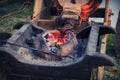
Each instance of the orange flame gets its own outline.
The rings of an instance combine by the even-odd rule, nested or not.
[[[58,45],[62,45],[63,44],[67,41],[69,40],[69,36],[67,32],[63,35],[58,31],[54,31],[56,32],[52,32],[48,34],[47,39],[48,41],[53,42]]]

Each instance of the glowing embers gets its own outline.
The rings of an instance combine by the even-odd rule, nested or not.
[[[59,52],[61,48],[59,47],[62,46],[64,45],[64,46],[68,44],[72,39],[72,35],[73,36],[71,32],[69,31],[65,31],[65,32],[57,30],[51,30],[53,31],[49,31],[43,34],[43,37],[46,44],[50,52],[54,53],[52,54],[57,54],[57,52]]]
[[[65,44],[69,41],[71,37],[69,31],[63,32],[57,31],[59,30],[53,30],[55,31],[51,31],[47,33],[44,37],[46,41],[46,42],[50,42],[52,44],[57,45],[61,45]]]

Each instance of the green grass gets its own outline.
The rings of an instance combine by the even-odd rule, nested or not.
[[[27,7],[23,12],[16,14],[10,16],[3,19],[0,18],[0,32],[4,32],[4,31],[8,32],[12,32],[12,29],[15,24],[21,21],[30,21],[31,19],[31,18],[33,11],[33,5],[31,5]],[[0,9],[2,9],[3,14],[2,12],[2,15],[0,12],[0,16],[3,16],[9,13],[17,10],[22,4],[20,3],[15,4],[17,3],[12,3],[11,1],[11,4],[3,3],[1,4],[4,5],[3,4],[8,6],[6,6],[2,6],[2,8],[1,7]]]
[[[106,53],[114,59],[116,63],[116,66],[112,67],[105,67],[104,80],[120,80],[120,59],[115,57],[114,44],[114,35],[109,35],[109,37],[107,43],[107,52]]]

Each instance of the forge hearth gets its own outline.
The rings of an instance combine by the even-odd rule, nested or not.
[[[63,33],[59,31],[50,31],[49,33],[49,31],[43,35],[45,35],[44,41],[45,39],[46,44],[51,52],[54,52],[58,54],[59,55],[65,56],[71,54],[69,53],[73,53],[74,50],[78,44],[74,33],[70,31],[67,31]],[[55,51],[51,49],[53,48],[51,47],[55,47],[57,49]]]
[[[0,47],[0,52],[1,54],[0,59],[3,59],[4,57],[3,63],[1,60],[1,68],[6,71],[7,74],[11,74],[28,75],[35,77],[41,77],[41,76],[46,79],[50,77],[51,79],[55,79],[58,78],[62,80],[67,79],[72,80],[80,80],[78,79],[85,80],[89,80],[91,74],[92,68],[105,65],[108,66],[112,66],[114,65],[114,61],[110,57],[106,55],[103,55],[95,50],[99,47],[97,47],[98,40],[95,38],[98,38],[99,31],[100,31],[105,28],[104,27],[98,26],[97,27],[95,26],[89,27],[84,30],[77,35],[74,34],[74,32],[68,30],[65,34],[60,37],[61,33],[59,30],[53,30],[51,31],[45,30],[34,25],[30,23],[29,24],[25,24],[22,28],[8,40],[9,43],[7,43]],[[57,53],[51,52],[50,45],[55,44],[54,47],[59,49],[54,51]],[[53,39],[56,38],[62,42],[62,44],[58,44],[57,41],[55,41],[51,40],[51,34]],[[26,44],[26,40],[31,40],[34,42],[32,43]],[[50,53],[49,55],[49,57],[47,53],[47,58],[45,53],[38,50],[41,50]],[[8,44],[10,43],[15,44],[24,46],[26,47],[22,47],[14,45]],[[84,36],[82,35],[87,32],[89,32],[89,34]],[[55,54],[58,56],[57,59],[59,59],[60,60],[56,60],[56,58],[57,57],[52,55]],[[60,40],[63,39],[65,36],[65,39],[67,34],[67,40]],[[54,33],[59,33],[56,35],[52,34]],[[67,57],[60,57],[62,56],[66,56],[67,54]],[[75,58],[70,58],[70,56],[74,57]],[[111,30],[112,32],[112,28],[107,30]],[[33,45],[33,43],[35,44],[37,45]],[[36,33],[35,34],[35,35],[32,34]],[[6,66],[8,67],[3,67]],[[63,43],[64,41],[64,45]],[[39,57],[38,55],[39,53]]]
[[[55,57],[59,56],[59,58],[63,56],[67,56],[65,57],[69,56],[74,57],[78,54],[78,50],[79,52],[81,51],[77,48],[79,47],[78,42],[76,38],[76,36],[73,31],[68,30],[64,32],[63,32],[59,30],[49,30],[41,34],[36,34],[36,36],[33,36],[32,34],[30,42],[31,41],[33,41],[33,45],[36,50],[42,50],[47,52],[51,54],[45,54],[38,51],[34,51],[33,54],[37,54],[37,56],[47,58],[45,59],[51,60],[53,58],[54,60],[55,56],[53,55],[58,55]]]
[[[36,15],[33,16],[33,20],[32,20],[35,24],[31,23],[32,22],[23,22],[19,24],[15,25],[14,29],[18,29],[18,31],[13,35],[6,39],[5,43],[1,44],[0,49],[0,72],[2,69],[5,73],[8,79],[6,80],[19,80],[17,79],[24,80],[57,80],[90,80],[91,73],[92,69],[97,67],[100,66],[113,66],[115,65],[114,60],[110,57],[101,53],[97,50],[100,50],[100,44],[98,44],[100,40],[101,35],[104,35],[110,33],[114,33],[113,29],[107,26],[94,24],[89,24],[88,20],[91,14],[95,12],[101,4],[102,0],[87,0],[81,1],[85,4],[81,4],[77,3],[77,0],[68,0],[72,3],[65,3],[65,5],[61,5],[58,0],[35,0],[35,4],[40,1],[43,6],[43,10],[38,7],[34,6],[36,7],[35,12]],[[47,3],[51,5],[44,5],[44,1],[49,2]],[[36,10],[41,10],[40,14],[36,13]],[[12,79],[11,76],[15,77],[17,78]],[[52,2],[55,1],[55,5],[54,3],[49,3],[50,2]],[[49,29],[53,29],[54,26],[54,30],[46,30]],[[57,18],[54,21],[53,18]],[[36,24],[40,26],[34,25]],[[28,78],[24,77],[28,76]],[[49,19],[51,20],[46,20]],[[23,77],[25,78],[20,78]]]

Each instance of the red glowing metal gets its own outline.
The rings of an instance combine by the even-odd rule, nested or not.
[[[60,45],[65,44],[68,40],[69,42],[69,34],[70,33],[66,32],[64,34],[59,31],[53,31],[55,32],[50,32],[47,36],[47,40],[50,42],[54,42],[55,44]]]

